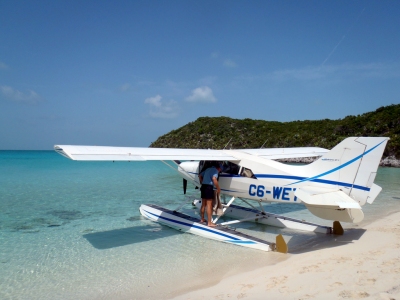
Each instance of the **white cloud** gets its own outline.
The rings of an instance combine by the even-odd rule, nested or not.
[[[224,58],[224,56],[219,54],[218,52],[215,52],[211,53],[211,59],[215,60],[219,62],[222,62],[223,66],[229,68],[235,68],[238,66],[236,62],[229,58]]]
[[[225,67],[233,68],[237,67],[237,65],[233,60],[229,59],[225,59],[223,64],[224,64]]]
[[[213,94],[212,89],[207,86],[202,86],[204,87],[199,87],[193,90],[191,95],[186,98],[185,100],[189,102],[208,102],[212,103],[217,101],[217,100]]]
[[[156,95],[158,96],[147,98],[145,101],[145,103],[148,104],[158,107],[162,106],[161,105],[161,101],[162,97],[160,95]]]
[[[150,105],[150,111],[149,113],[151,117],[156,118],[173,118],[177,117],[179,113],[179,109],[178,104],[176,101],[172,100],[165,102],[161,101],[162,97],[158,95],[154,97],[147,98],[144,103]]]
[[[0,90],[3,96],[8,99],[12,101],[27,104],[36,104],[42,101],[42,99],[35,91],[31,90],[27,93],[23,93],[17,90],[16,90],[9,86],[0,86]]]

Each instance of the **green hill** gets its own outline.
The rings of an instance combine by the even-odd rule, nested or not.
[[[327,119],[310,121],[310,120],[287,122],[281,122],[246,119],[234,119],[227,117],[202,117],[162,136],[152,143],[149,147],[176,148],[224,149],[224,147],[229,149],[250,148],[296,147],[315,146],[330,149],[348,136],[386,136],[391,138],[384,153],[384,157],[393,156],[400,160],[400,104],[377,108],[377,110],[356,116],[350,116],[337,120],[331,120]]]

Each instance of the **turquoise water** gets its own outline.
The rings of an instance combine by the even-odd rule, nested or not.
[[[167,298],[175,293],[203,285],[244,269],[277,262],[285,258],[280,254],[263,252],[225,244],[182,233],[142,218],[138,210],[141,203],[152,203],[172,208],[177,207],[184,198],[182,194],[182,180],[178,174],[160,162],[78,162],[69,160],[51,151],[0,151],[0,299],[148,299]],[[372,221],[376,218],[399,210],[400,196],[400,169],[380,168],[375,182],[384,189],[372,205],[366,205],[364,210],[366,217],[361,225]],[[280,205],[272,204],[265,207],[269,211],[303,219],[318,221],[300,205]],[[258,236],[274,235],[278,230],[250,224],[241,224],[243,232],[258,229]],[[282,231],[288,239],[296,235],[292,231]],[[188,187],[190,194],[199,195],[192,187]],[[311,239],[314,235],[304,234],[301,239]],[[196,214],[188,205],[186,212]],[[292,246],[296,247],[298,239],[293,239]]]

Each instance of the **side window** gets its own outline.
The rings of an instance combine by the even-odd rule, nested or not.
[[[204,166],[204,162],[206,161],[201,161],[200,160],[198,169],[198,173],[199,175],[202,171]]]
[[[203,171],[207,169],[213,165],[215,163],[212,161],[200,161],[199,166],[199,174]]]
[[[241,172],[240,176],[245,177],[256,179],[257,179],[253,173],[252,170],[247,168],[243,167],[241,171]]]
[[[236,164],[228,161],[224,161],[226,162],[223,162],[223,170],[222,172],[227,174],[238,175],[240,167]]]

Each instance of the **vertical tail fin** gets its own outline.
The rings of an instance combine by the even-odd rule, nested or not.
[[[355,200],[361,205],[364,205],[366,201],[373,202],[368,199],[384,149],[389,138],[385,137],[348,137],[330,151],[324,155],[318,160],[307,166],[312,173],[317,175],[308,178],[304,180],[313,182],[328,183],[332,186],[336,185],[339,190],[341,190]],[[370,197],[377,197],[375,191]]]
[[[346,139],[332,149],[318,160],[311,164],[306,166],[307,174],[313,174],[297,183],[308,181],[308,184],[304,185],[296,190],[295,195],[302,200],[311,213],[323,219],[356,223],[361,221],[364,217],[361,207],[365,202],[372,203],[381,190],[381,188],[373,183],[385,147],[389,138],[383,137],[352,137]],[[324,190],[327,186],[330,187],[330,191]]]

